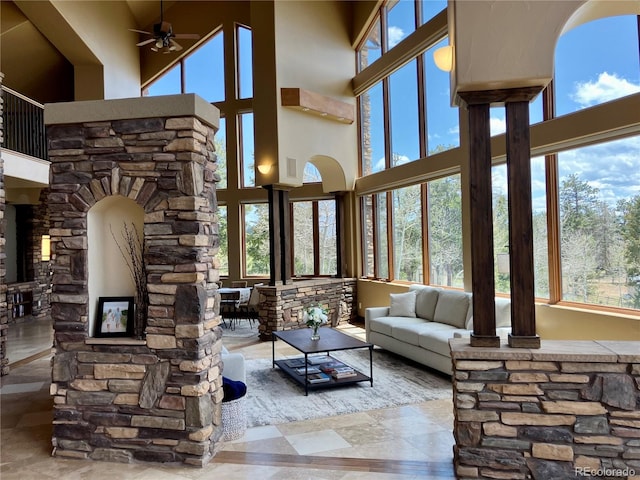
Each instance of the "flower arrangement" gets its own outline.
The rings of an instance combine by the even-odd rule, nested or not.
[[[303,311],[303,320],[307,326],[313,329],[313,334],[311,338],[313,340],[319,339],[318,328],[323,324],[327,323],[328,317],[328,310],[319,305],[311,305],[313,306],[306,307]]]

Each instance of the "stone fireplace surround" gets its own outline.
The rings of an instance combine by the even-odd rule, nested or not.
[[[210,460],[220,446],[220,404],[222,399],[219,316],[216,303],[217,273],[213,259],[218,249],[215,184],[217,177],[213,139],[220,118],[217,109],[193,94],[176,96],[80,102],[45,105],[45,111],[51,168],[49,203],[53,271],[51,311],[55,335],[51,393],[54,399],[53,454],[59,457],[127,462],[138,461],[169,462],[202,466]],[[88,278],[98,273],[89,271],[89,255],[101,255],[88,249],[87,212],[103,198],[117,195],[133,200],[144,209],[145,259],[150,297],[145,340],[93,338],[89,328],[89,303],[98,300],[89,296]]]

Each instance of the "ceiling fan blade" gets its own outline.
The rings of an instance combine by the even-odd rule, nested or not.
[[[140,47],[151,43],[155,41],[155,40],[156,39],[153,38],[137,43],[136,46]]]
[[[179,51],[183,49],[183,47],[172,38],[170,40],[171,45],[170,49],[172,50],[170,51]]]
[[[172,35],[173,38],[184,39],[196,39],[194,40],[200,39],[200,35],[198,34],[176,34]]]
[[[134,29],[127,29],[132,32],[144,34],[151,35],[153,34],[150,32]]]

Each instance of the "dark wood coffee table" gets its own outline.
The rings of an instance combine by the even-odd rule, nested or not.
[[[272,367],[277,366],[295,381],[304,386],[306,396],[310,390],[340,387],[368,380],[373,387],[373,373],[372,360],[373,344],[365,342],[334,329],[326,327],[319,329],[320,339],[316,341],[310,340],[311,329],[300,329],[272,332]],[[308,359],[309,354],[324,353],[328,356],[331,352],[358,349],[369,348],[369,376],[354,369],[356,376],[338,379],[331,377],[329,381],[321,383],[310,383],[307,375],[309,366]],[[297,373],[295,368],[288,365],[291,359],[275,360],[275,343],[278,338],[304,354],[304,362],[305,374],[303,375]]]

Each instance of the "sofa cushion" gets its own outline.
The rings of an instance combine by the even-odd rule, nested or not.
[[[471,295],[465,292],[442,290],[439,293],[434,315],[433,319],[435,322],[444,323],[464,330],[469,311]]]
[[[416,317],[416,295],[415,291],[411,291],[404,293],[390,294],[390,305],[389,316],[402,317]]]
[[[421,322],[417,323],[404,323],[392,326],[392,337],[395,339],[411,345],[419,346],[420,342],[420,335],[429,329],[434,325],[433,322],[426,321],[421,319]]]
[[[416,312],[416,316],[432,321],[434,319],[434,315],[439,293],[442,289],[426,286],[414,290],[416,291],[416,304],[415,308]]]
[[[506,298],[497,297],[495,300],[496,327],[511,327],[511,304],[510,299]]]
[[[511,327],[511,307],[510,298],[496,297],[495,300],[495,313],[496,327]],[[468,330],[473,330],[473,315],[470,315],[467,320],[465,328]],[[472,306],[470,306],[470,310],[472,313]]]
[[[393,335],[393,328],[399,326],[417,324],[424,324],[426,320],[414,317],[389,317],[380,317],[369,320],[369,327],[371,331],[386,335],[392,337]]]
[[[427,350],[449,357],[451,356],[449,344],[449,339],[454,338],[454,334],[457,332],[461,334],[467,331],[450,325],[433,323],[433,328],[423,330],[419,337],[419,346]]]

